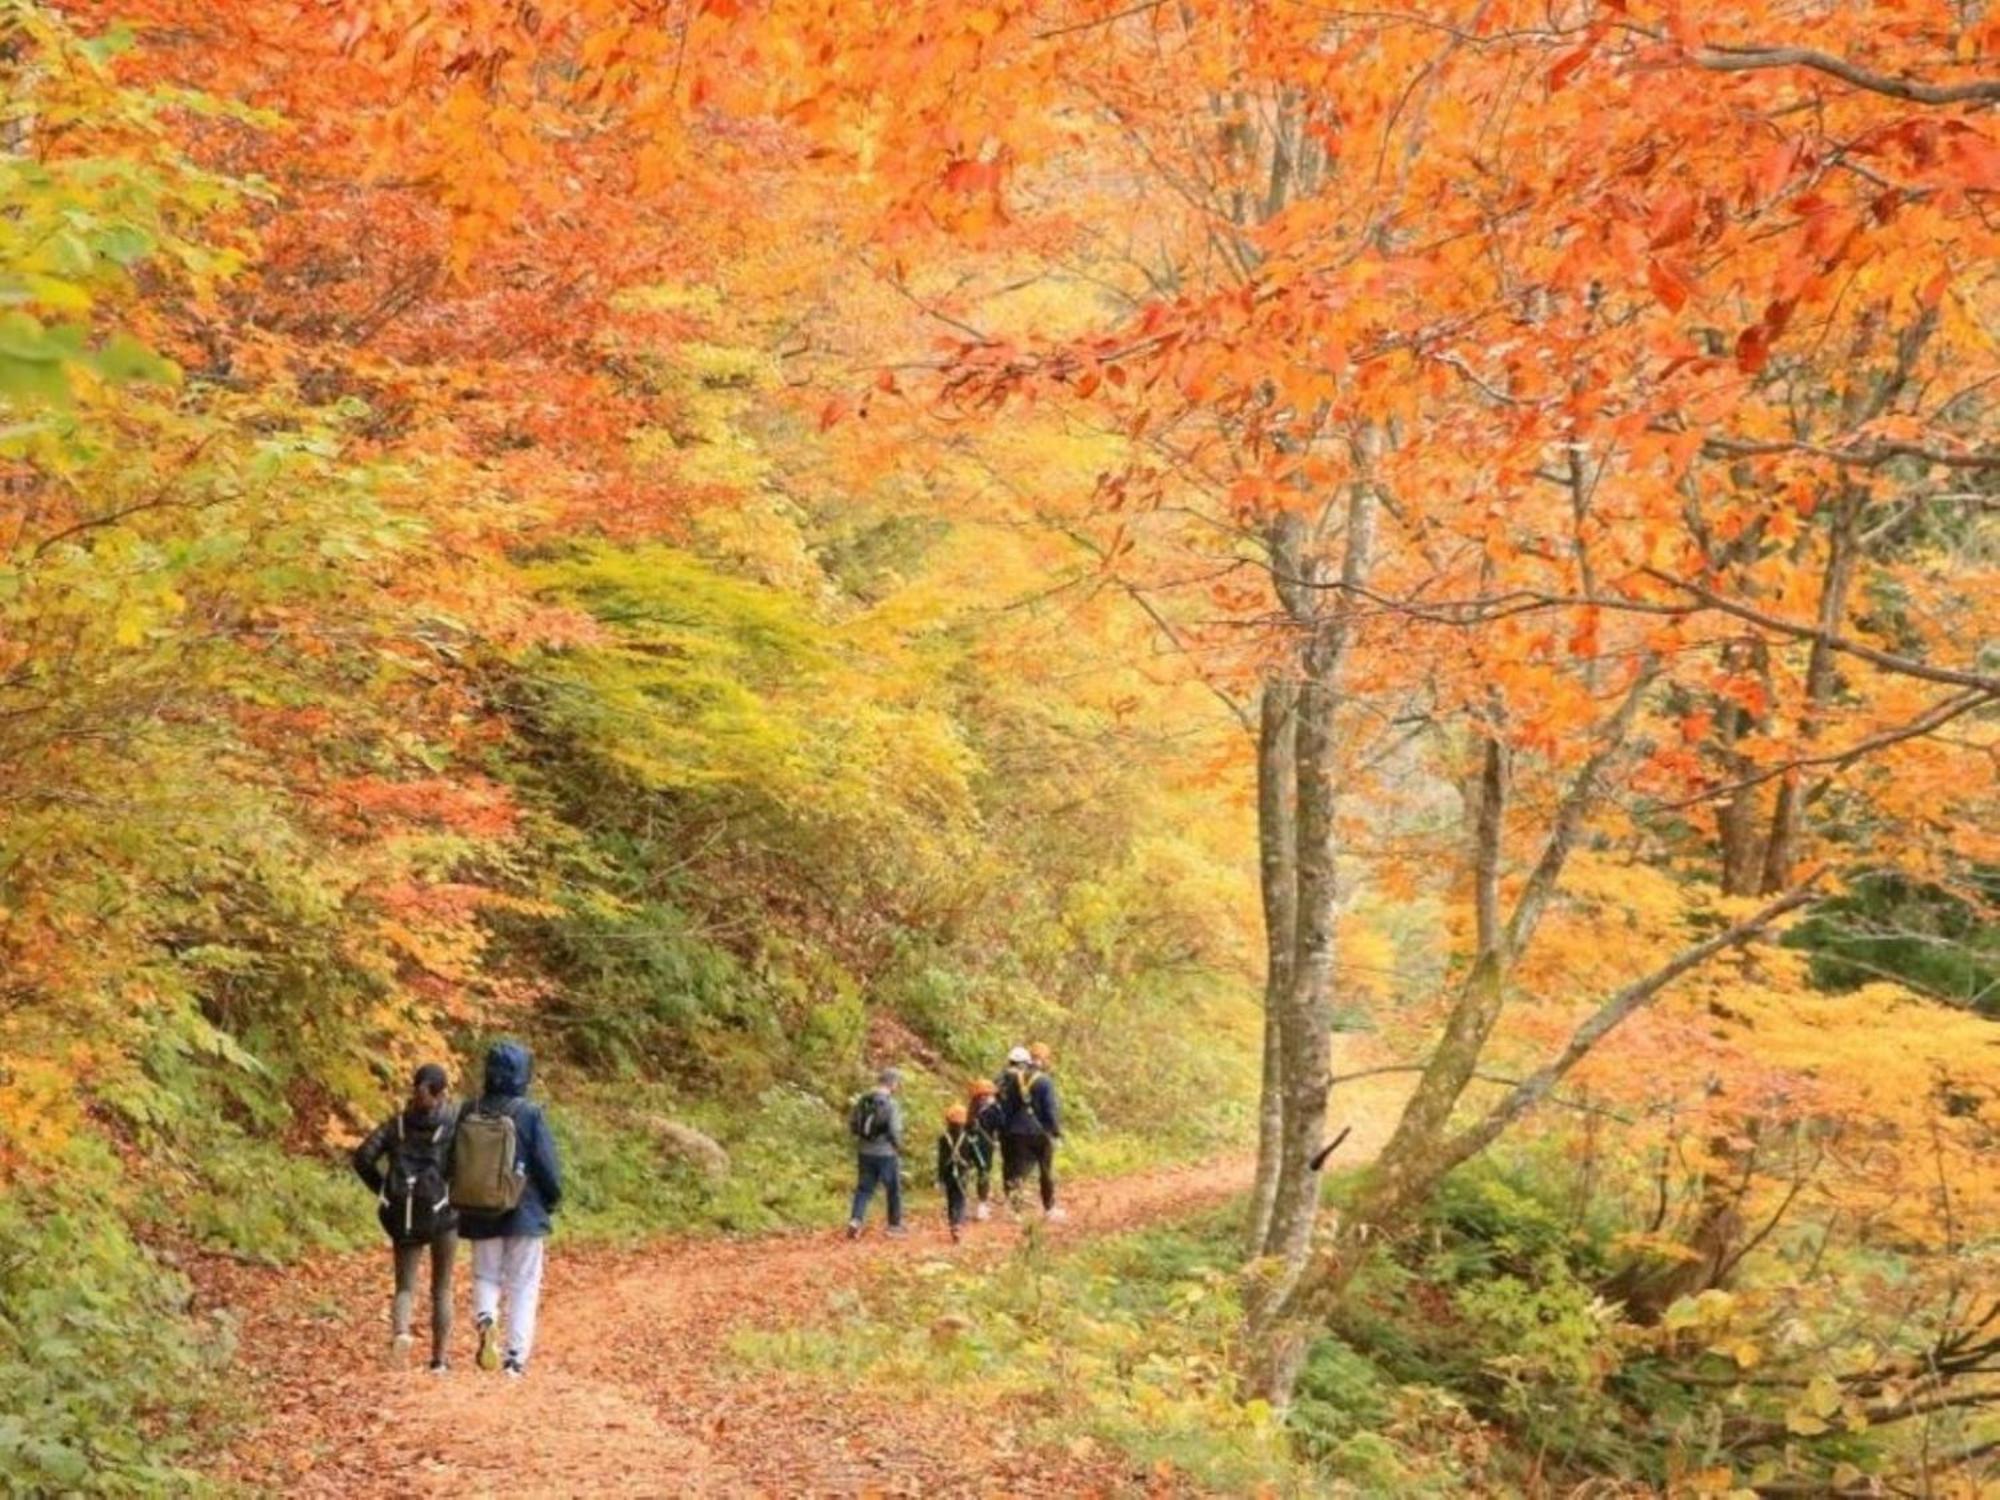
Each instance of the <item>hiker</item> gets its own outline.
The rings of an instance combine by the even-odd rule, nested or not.
[[[904,1119],[899,1094],[902,1080],[900,1070],[889,1066],[880,1072],[876,1086],[856,1099],[850,1114],[850,1130],[857,1142],[858,1179],[847,1230],[848,1239],[856,1239],[862,1231],[869,1206],[879,1185],[885,1192],[889,1235],[903,1236],[900,1164],[904,1141]]]
[[[407,1368],[414,1343],[412,1324],[417,1279],[424,1259],[430,1262],[431,1336],[430,1371],[442,1375],[448,1371],[448,1349],[453,1320],[452,1275],[458,1240],[456,1219],[449,1203],[446,1177],[455,1116],[447,1101],[448,1079],[444,1067],[428,1062],[415,1071],[409,1100],[394,1114],[377,1126],[353,1153],[351,1164],[378,1199],[378,1217],[392,1244],[394,1291],[392,1300],[390,1358],[393,1368]]]
[[[451,1197],[460,1218],[460,1235],[472,1243],[473,1307],[478,1333],[477,1365],[486,1371],[502,1365],[509,1378],[524,1375],[533,1348],[547,1237],[563,1191],[554,1137],[540,1107],[526,1099],[533,1066],[530,1052],[518,1043],[503,1041],[493,1046],[486,1056],[483,1095],[461,1111],[452,1152]]]
[[[1003,1190],[1011,1212],[1020,1214],[1020,1188],[1031,1170],[1037,1172],[1044,1218],[1057,1223],[1067,1216],[1056,1202],[1053,1165],[1055,1144],[1061,1137],[1059,1106],[1052,1076],[1048,1070],[1050,1055],[1047,1046],[1039,1044],[1032,1050],[1017,1046],[1009,1052],[1008,1065],[999,1082],[999,1100],[1002,1111]]]
[[[983,1147],[978,1161],[976,1219],[984,1223],[990,1216],[990,1189],[993,1165],[999,1159],[1004,1113],[998,1101],[996,1086],[991,1080],[980,1078],[971,1081],[967,1106],[971,1124]]]
[[[951,1240],[960,1241],[967,1210],[967,1178],[975,1174],[982,1183],[990,1172],[991,1155],[984,1138],[970,1122],[969,1110],[962,1104],[953,1104],[946,1109],[945,1127],[937,1142],[937,1177],[946,1195],[947,1217]]]

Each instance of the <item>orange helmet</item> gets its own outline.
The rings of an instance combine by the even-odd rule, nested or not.
[[[1052,1060],[1052,1051],[1048,1044],[1039,1042],[1032,1045],[1029,1050],[1032,1061],[1039,1066],[1045,1066]]]
[[[953,1104],[946,1109],[945,1114],[946,1121],[949,1125],[962,1126],[967,1123],[968,1115],[967,1108],[961,1104]]]
[[[993,1096],[997,1093],[997,1089],[992,1080],[982,1077],[972,1080],[969,1086],[969,1095],[973,1100]]]

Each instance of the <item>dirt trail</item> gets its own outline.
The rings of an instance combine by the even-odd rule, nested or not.
[[[855,1284],[886,1257],[993,1256],[1012,1248],[1019,1231],[999,1222],[973,1226],[964,1246],[952,1247],[922,1193],[908,1240],[889,1241],[878,1232],[853,1245],[833,1231],[737,1241],[660,1242],[632,1252],[553,1243],[534,1370],[518,1384],[472,1368],[466,1261],[461,1257],[456,1365],[450,1376],[385,1375],[380,1364],[387,1269],[381,1253],[335,1257],[280,1273],[213,1262],[201,1279],[204,1302],[232,1307],[241,1318],[239,1363],[263,1410],[262,1423],[218,1458],[216,1473],[262,1492],[298,1496],[1071,1496],[1157,1493],[1158,1483],[1108,1453],[1086,1461],[1027,1446],[1004,1412],[971,1410],[967,1403],[856,1390],[830,1395],[825,1383],[740,1368],[725,1349],[736,1330],[823,1324],[830,1296]],[[1071,1221],[1047,1231],[1060,1242],[1181,1218],[1247,1188],[1248,1159],[1235,1159],[1074,1185],[1066,1195]],[[1377,1142],[1355,1138],[1342,1146],[1342,1161],[1363,1160]]]

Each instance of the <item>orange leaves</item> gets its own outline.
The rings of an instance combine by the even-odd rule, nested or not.
[[[1770,146],[1758,162],[1751,178],[1758,198],[1767,204],[1780,196],[1807,159],[1807,149],[1804,141],[1794,138],[1781,138]]]
[[[356,832],[427,826],[484,839],[501,839],[513,834],[518,813],[508,788],[482,778],[390,780],[373,776],[353,778],[334,784],[327,796],[341,810],[346,826]]]
[[[1962,125],[1948,131],[1946,150],[1954,182],[1964,190],[1981,193],[2000,193],[2000,143],[1976,127]]]

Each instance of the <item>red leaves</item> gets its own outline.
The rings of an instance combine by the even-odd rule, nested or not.
[[[1742,709],[1754,720],[1761,720],[1769,708],[1769,693],[1763,682],[1755,676],[1746,674],[1733,674],[1722,679],[1718,685],[1718,691],[1726,699]]]
[[[1789,325],[1798,301],[1798,289],[1795,285],[1768,303],[1759,322],[1742,330],[1736,342],[1735,356],[1738,367],[1746,373],[1754,374],[1762,371],[1768,362],[1772,346]]]
[[[1675,244],[1689,237],[1695,229],[1697,203],[1694,195],[1685,188],[1677,185],[1669,189],[1655,205],[1648,224],[1648,245],[1650,249],[1659,250]]]
[[[1576,625],[1567,642],[1567,649],[1572,656],[1580,658],[1594,658],[1599,652],[1600,612],[1595,606],[1580,611]]]
[[[1760,323],[1745,328],[1739,335],[1734,350],[1737,365],[1744,373],[1753,374],[1761,372],[1768,363],[1770,351],[1770,332]]]
[[[969,197],[999,191],[1002,170],[999,163],[960,158],[948,164],[943,175],[943,184],[949,190]]]
[[[1559,57],[1551,67],[1546,78],[1547,90],[1552,94],[1561,91],[1590,57],[1597,46],[1597,38],[1594,33],[1584,43]]]
[[[1561,91],[1589,59],[1605,35],[1608,28],[1604,23],[1597,23],[1588,28],[1582,43],[1558,57],[1546,76],[1546,88],[1551,95]],[[1619,5],[1612,9],[1623,9]]]
[[[1686,303],[1692,290],[1691,277],[1679,263],[1654,257],[1648,260],[1646,280],[1657,298],[1671,311],[1678,313]]]
[[[1967,125],[1950,131],[1948,150],[1953,162],[1955,180],[1960,187],[1973,192],[2000,192],[2000,144]]]

